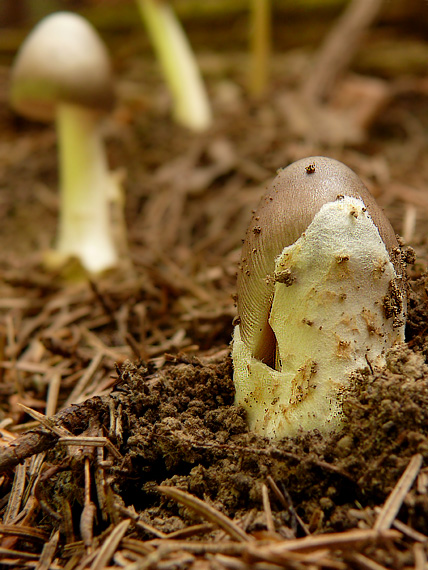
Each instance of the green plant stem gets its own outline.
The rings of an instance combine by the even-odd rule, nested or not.
[[[97,273],[116,265],[117,257],[112,238],[109,211],[112,179],[108,169],[102,141],[98,131],[97,118],[93,112],[74,105],[60,104],[57,110],[57,126],[59,153],[60,181],[60,214],[57,253],[65,258],[73,256],[78,258],[84,268],[93,273]]]
[[[207,129],[212,122],[211,109],[202,79],[198,67],[188,40],[175,14],[170,5],[162,0],[136,0],[166,80],[172,93],[174,104],[174,119],[190,129],[198,131]]]
[[[249,90],[253,96],[258,97],[264,93],[267,87],[269,72],[269,63],[271,48],[271,0],[250,0],[250,54],[251,58],[250,65]]]

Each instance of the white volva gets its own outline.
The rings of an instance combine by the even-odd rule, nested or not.
[[[357,369],[384,365],[384,353],[395,343],[404,341],[404,319],[387,317],[385,307],[397,287],[397,276],[384,244],[362,201],[355,198],[346,197],[326,203],[315,216],[312,223],[297,241],[283,250],[276,260],[274,273],[275,289],[269,321],[277,341],[276,370],[253,357],[249,349],[241,340],[239,325],[235,327],[233,344],[234,378],[236,389],[235,401],[246,409],[249,428],[258,433],[274,438],[297,434],[300,428],[304,430],[318,429],[325,433],[339,427],[342,419],[341,390],[348,385],[351,372]]]

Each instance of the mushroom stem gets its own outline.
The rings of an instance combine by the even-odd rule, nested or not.
[[[250,63],[249,90],[252,95],[256,97],[261,97],[267,89],[270,63],[271,41],[271,0],[252,0],[250,4]]]
[[[212,119],[210,106],[203,82],[189,42],[180,24],[168,2],[156,0],[136,0],[156,52],[166,80],[172,93],[174,101],[174,117],[178,122],[195,131],[201,131],[206,129],[211,125]]]
[[[60,255],[77,257],[88,271],[98,273],[113,266],[118,262],[111,234],[109,204],[113,190],[113,181],[107,166],[102,140],[98,129],[97,118],[93,111],[86,110],[79,106],[61,103],[57,108],[56,116],[58,135],[59,157],[61,177],[60,184],[60,215],[57,251]]]

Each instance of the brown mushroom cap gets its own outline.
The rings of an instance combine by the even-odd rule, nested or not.
[[[54,120],[56,105],[60,102],[74,104],[101,110],[110,108],[114,101],[113,81],[109,55],[105,46],[95,30],[86,20],[79,15],[67,12],[57,12],[43,19],[34,29],[21,46],[12,69],[10,96],[12,107],[22,115],[41,121]]]
[[[397,275],[401,277],[403,272],[397,239],[391,225],[371,194],[356,174],[344,164],[334,159],[323,157],[309,157],[297,161],[280,171],[266,192],[253,216],[247,231],[242,251],[237,287],[238,293],[238,310],[241,338],[250,349],[253,356],[271,366],[274,362],[275,340],[268,321],[274,290],[274,282],[268,278],[274,274],[275,260],[285,247],[294,243],[311,223],[315,215],[324,204],[335,201],[340,196],[347,196],[361,199],[376,226],[389,254]]]

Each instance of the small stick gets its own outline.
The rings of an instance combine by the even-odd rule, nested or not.
[[[139,346],[137,342],[131,333],[127,332],[125,336],[125,340],[128,345],[131,349],[136,359],[139,361],[141,360],[141,354]]]
[[[377,531],[383,531],[389,529],[393,523],[401,507],[404,500],[419,472],[421,468],[423,459],[422,454],[416,454],[411,459],[407,467],[394,488],[385,502],[383,507],[375,522],[373,529]]]
[[[158,486],[157,489],[159,492],[192,509],[211,522],[216,524],[230,535],[233,539],[241,542],[250,541],[251,537],[247,534],[229,518],[209,505],[204,501],[192,495],[173,487],[163,486]]]
[[[119,545],[127,530],[130,523],[130,519],[126,519],[121,522],[114,528],[101,547],[98,552],[89,570],[103,570],[108,564],[111,558]]]
[[[67,407],[72,404],[76,403],[77,399],[81,396],[84,390],[95,373],[100,365],[104,354],[100,351],[95,355],[90,364],[73,389],[71,393],[65,402],[64,407]]]
[[[414,570],[426,570],[427,566],[427,557],[425,551],[424,545],[420,543],[413,544],[414,566]]]
[[[285,495],[279,488],[271,476],[270,475],[266,478],[273,492],[284,508],[291,513],[291,514],[299,524],[303,531],[306,536],[310,535],[310,532],[307,526],[295,510],[290,497]]]
[[[415,205],[406,202],[405,206],[403,222],[402,227],[402,235],[405,242],[407,244],[411,241],[414,235],[415,231],[417,215],[417,209]]]
[[[37,570],[48,570],[52,567],[51,565],[58,545],[60,533],[58,529],[57,531],[53,533],[53,534],[49,540],[44,546],[37,566]]]
[[[47,417],[54,415],[56,411],[58,400],[59,392],[61,384],[61,374],[57,373],[53,373],[51,377],[49,384],[47,398],[45,413]]]
[[[271,532],[275,532],[275,527],[273,519],[271,507],[269,497],[268,487],[264,484],[262,484],[262,497],[264,510],[265,514],[267,530]]]
[[[352,0],[328,35],[320,49],[315,65],[302,89],[303,93],[310,101],[317,102],[328,99],[338,77],[350,63],[361,42],[362,37],[374,20],[381,8],[383,0]]]
[[[14,467],[23,461],[28,457],[47,450],[53,448],[57,442],[59,437],[73,435],[69,431],[61,426],[68,425],[72,431],[82,431],[87,429],[90,419],[99,414],[105,414],[107,411],[107,398],[95,397],[82,403],[79,407],[79,413],[76,413],[77,407],[71,406],[49,418],[41,414],[24,406],[23,409],[39,422],[42,423],[42,427],[37,427],[32,431],[23,434],[12,441],[4,444],[1,449],[0,458],[0,474],[5,471]]]
[[[363,570],[387,570],[385,566],[381,565],[362,554],[357,552],[353,552],[346,556],[347,560],[351,562],[355,563],[355,565]]]
[[[72,433],[65,428],[61,426],[57,426],[52,420],[41,413],[28,407],[21,403],[17,404],[29,415],[34,419],[38,421],[46,428],[52,432],[59,437],[63,437],[72,436]]]
[[[387,530],[380,532],[374,529],[352,529],[352,530],[321,535],[312,535],[301,538],[287,540],[264,547],[254,548],[254,556],[259,549],[261,557],[264,549],[270,552],[278,554],[289,551],[304,552],[327,548],[334,550],[345,550],[354,544],[370,541],[375,541],[380,539],[387,540],[395,540],[401,538],[402,534],[395,530]]]
[[[408,525],[397,519],[395,519],[391,525],[403,534],[412,540],[416,542],[424,543],[428,542],[428,536],[414,529]],[[375,507],[375,511],[377,514],[381,512],[381,507]]]
[[[115,321],[114,309],[111,302],[106,296],[102,294],[96,282],[88,278],[88,280],[90,287],[96,298],[99,302],[106,315],[109,316],[112,322],[116,322]]]
[[[84,467],[84,505],[80,519],[80,531],[87,554],[91,554],[93,541],[93,530],[96,508],[94,504],[91,500],[91,479],[89,459],[86,457]]]
[[[122,459],[123,457],[113,444],[106,438],[101,436],[74,436],[73,435],[69,436],[61,437],[58,441],[59,444],[70,446],[70,445],[79,446],[106,447],[112,454],[116,459]]]
[[[26,482],[26,464],[22,464],[17,466],[11,491],[5,515],[4,516],[3,521],[5,524],[10,523],[13,521],[19,512],[21,505]]]

